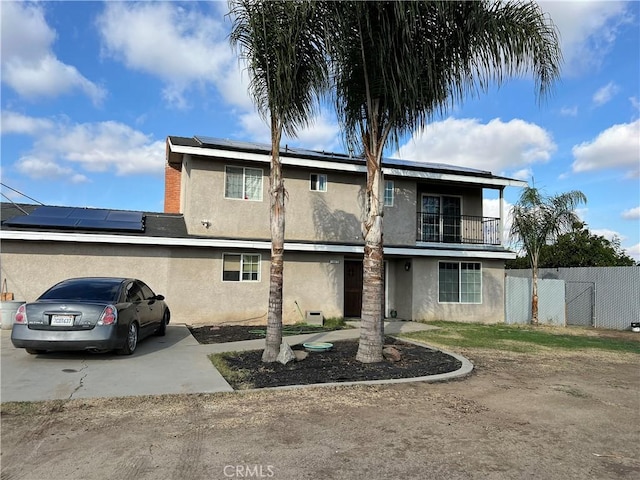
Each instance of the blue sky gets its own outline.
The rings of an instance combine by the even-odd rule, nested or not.
[[[247,76],[228,43],[227,2],[1,2],[1,124],[2,183],[46,204],[155,211],[163,211],[165,144],[167,135],[188,136],[199,135],[269,143],[269,130],[256,113],[247,94]],[[550,97],[539,105],[531,78],[517,78],[479,97],[465,101],[401,143],[399,151],[390,150],[387,154],[409,160],[439,162],[489,170],[496,174],[531,181],[551,195],[579,188],[589,200],[579,213],[592,232],[611,239],[616,234],[628,254],[640,261],[640,2],[538,2],[559,28],[564,59],[561,79]],[[343,142],[332,108],[324,109],[310,128],[286,144],[343,153]],[[497,199],[485,198],[485,215],[498,215]],[[518,200],[519,189],[508,188],[505,197],[508,206]],[[14,200],[25,201],[4,186],[1,193]]]

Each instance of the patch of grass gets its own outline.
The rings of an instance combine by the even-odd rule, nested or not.
[[[303,334],[307,334],[352,328],[353,328],[345,322],[344,318],[340,317],[334,317],[330,318],[324,319],[323,325],[310,324],[301,322],[290,325],[284,325],[282,328],[282,335],[287,336]],[[256,329],[251,332],[259,335],[266,336],[266,327],[256,327]]]
[[[29,416],[42,415],[46,415],[63,411],[68,401],[59,399],[56,400],[33,402],[22,401],[18,402],[4,402],[0,404],[0,411],[2,415]]]
[[[231,368],[225,359],[239,356],[239,352],[225,352],[223,353],[209,355],[208,357],[213,365],[224,378],[231,384],[236,384],[240,386],[237,388],[248,389],[253,388],[253,386],[248,380],[250,377],[250,372],[245,369],[241,369]]]
[[[348,325],[343,317],[331,317],[324,319],[323,327],[326,329],[336,330],[354,328]]]
[[[605,336],[583,335],[574,333],[570,334],[562,333],[558,330],[551,330],[540,327],[501,324],[489,325],[481,324],[437,321],[425,323],[438,327],[437,329],[406,334],[402,336],[419,341],[450,347],[490,349],[525,353],[532,352],[542,349],[575,350],[593,349],[640,354],[640,342],[633,339],[612,338]]]
[[[588,394],[574,387],[563,385],[559,385],[557,386],[552,387],[558,391],[562,391],[568,395],[578,398],[589,398]]]

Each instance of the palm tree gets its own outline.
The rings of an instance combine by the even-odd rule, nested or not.
[[[309,1],[275,1],[231,0],[229,4],[233,22],[230,38],[231,44],[240,49],[240,57],[246,61],[250,79],[250,93],[261,116],[270,124],[271,136],[270,197],[271,264],[266,343],[262,358],[264,362],[272,362],[277,359],[282,339],[282,305],[286,191],[284,186],[279,150],[283,130],[288,136],[295,136],[298,128],[307,126],[317,106],[317,93],[324,91],[327,79],[325,57],[317,27],[321,24],[316,18],[316,9],[314,3]]]
[[[384,333],[382,301],[383,295],[383,189],[382,156],[389,140],[396,146],[400,137],[424,126],[435,114],[442,113],[465,97],[486,91],[491,83],[502,83],[506,77],[533,72],[539,96],[545,95],[559,75],[560,52],[555,28],[534,2],[495,2],[486,0],[475,2],[426,1],[324,2],[328,46],[335,83],[337,112],[350,150],[363,153],[367,168],[365,215],[362,228],[364,240],[362,326],[357,359],[364,363],[381,361]]]
[[[513,238],[521,242],[526,252],[532,272],[532,325],[538,325],[538,291],[537,287],[538,269],[541,247],[556,240],[558,236],[571,230],[573,225],[580,220],[575,212],[576,207],[582,203],[586,203],[586,196],[580,191],[576,190],[550,197],[546,196],[538,189],[534,187],[526,187],[517,202],[512,209],[512,224],[510,233]]]

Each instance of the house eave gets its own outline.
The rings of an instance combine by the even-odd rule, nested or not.
[[[199,247],[241,249],[270,250],[272,242],[263,240],[252,240],[191,237],[157,237],[67,232],[1,230],[0,235],[0,240],[85,243],[181,247]],[[427,248],[395,247],[384,247],[384,255],[393,256],[426,257],[449,257],[472,258],[501,259],[512,259],[516,257],[516,253],[506,250],[500,250],[492,249],[484,250],[478,247],[473,249],[443,248],[439,249]],[[346,254],[363,254],[365,248],[361,245],[331,244],[295,242],[285,242],[285,251],[300,252]]]
[[[406,169],[395,167],[383,167],[384,175],[422,180],[463,183],[483,186],[488,188],[521,187],[527,187],[527,182],[503,177],[482,175],[446,173],[429,170]],[[270,154],[203,147],[172,144],[170,137],[167,142],[169,152],[168,161],[177,161],[176,154],[254,162],[265,164],[270,164],[271,158]],[[366,166],[361,164],[340,162],[333,162],[329,160],[317,160],[281,154],[281,163],[286,166],[290,166],[331,171],[366,174]]]

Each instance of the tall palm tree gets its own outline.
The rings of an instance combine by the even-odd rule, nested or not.
[[[317,94],[325,89],[327,78],[323,43],[318,28],[321,24],[316,17],[316,5],[310,1],[277,1],[231,0],[229,4],[233,22],[230,38],[231,44],[239,49],[241,58],[246,60],[250,79],[250,93],[261,116],[270,124],[271,135],[270,198],[271,261],[266,343],[262,358],[264,362],[272,362],[277,359],[282,339],[282,313],[286,191],[284,186],[279,151],[283,131],[290,136],[295,136],[298,128],[307,126],[317,106]]]
[[[365,215],[362,228],[364,240],[362,326],[357,359],[364,363],[381,361],[384,332],[382,303],[383,287],[383,190],[382,156],[389,140],[396,146],[400,137],[424,126],[435,114],[442,113],[465,97],[486,91],[492,83],[501,83],[508,77],[533,72],[537,92],[543,97],[559,75],[560,52],[555,28],[534,2],[511,1],[504,3],[485,0],[474,2],[426,1],[324,2],[328,46],[336,88],[337,111],[350,149],[363,153],[367,168]]]
[[[512,224],[510,233],[513,238],[521,242],[526,252],[532,272],[532,325],[538,325],[538,291],[537,286],[540,251],[543,246],[556,240],[558,236],[571,230],[574,224],[580,220],[574,210],[581,204],[586,202],[586,196],[580,191],[576,190],[553,196],[546,196],[538,189],[534,187],[525,187],[518,201],[512,209]]]

